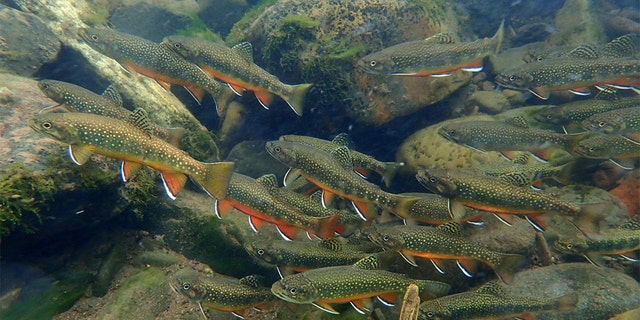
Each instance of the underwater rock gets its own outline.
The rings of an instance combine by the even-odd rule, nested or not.
[[[549,45],[564,45],[569,44],[578,46],[586,43],[597,44],[606,42],[605,28],[600,18],[597,14],[596,8],[598,4],[589,0],[567,0],[561,9],[557,11],[554,22],[557,32],[551,34],[547,41]]]
[[[306,82],[315,84],[307,95],[305,108],[315,113],[330,114],[339,114],[346,110],[350,117],[368,125],[380,125],[398,117],[406,115],[439,101],[470,80],[471,73],[459,71],[446,78],[378,76],[354,70],[357,59],[366,54],[406,41],[422,39],[439,32],[450,32],[470,40],[468,29],[463,28],[460,19],[467,15],[457,6],[443,0],[417,1],[335,1],[285,0],[262,9],[261,13],[251,21],[239,21],[227,38],[227,44],[231,45],[241,41],[252,42],[255,51],[262,53],[257,63],[289,83]],[[323,117],[314,117],[310,120],[321,121]]]
[[[54,61],[60,50],[61,44],[55,34],[50,31],[42,20],[35,15],[22,12],[0,4],[0,25],[2,25],[2,35],[0,38],[0,72],[9,72],[24,76],[34,76],[44,64]]]
[[[606,319],[640,305],[640,286],[637,281],[627,275],[610,268],[597,267],[588,263],[567,263],[528,270],[516,273],[513,281],[510,286],[505,286],[505,291],[509,294],[520,296],[526,296],[537,299],[547,299],[551,297],[557,297],[572,293],[576,293],[580,297],[576,309],[563,312],[543,312],[535,314],[537,318],[542,320],[561,319],[579,319],[592,320]]]
[[[469,106],[478,106],[479,111],[490,114],[496,114],[507,110],[511,108],[511,106],[505,95],[498,91],[476,91],[469,97],[466,103]]]
[[[510,226],[505,224],[490,214],[485,214],[481,219],[484,225],[480,226],[469,225],[465,227],[466,238],[474,243],[478,243],[485,247],[497,252],[529,255],[533,253],[535,249],[535,238],[536,230],[524,219],[514,218]]]
[[[640,215],[640,201],[637,199],[640,199],[640,170],[634,170],[627,175],[620,181],[618,186],[609,191],[613,195],[619,199],[626,205],[628,212],[629,216],[635,216]]]

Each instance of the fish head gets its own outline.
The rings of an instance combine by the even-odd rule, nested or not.
[[[188,43],[192,41],[189,37],[181,36],[168,36],[162,39],[161,44],[165,46],[171,50],[184,57],[193,57],[194,51]]]
[[[572,152],[580,156],[585,158],[598,159],[608,158],[608,154],[610,154],[613,146],[609,144],[604,136],[597,135],[597,136],[586,138],[580,141],[572,148]]]
[[[171,277],[169,284],[172,290],[177,293],[181,294],[192,300],[197,301],[201,301],[205,293],[205,292],[199,288],[198,283],[199,283],[198,279],[201,275],[194,270],[184,268],[178,271]]]
[[[562,107],[553,106],[549,106],[542,109],[534,116],[534,119],[538,121],[543,123],[556,124],[563,124]]]
[[[534,78],[531,74],[527,72],[517,71],[507,71],[504,73],[499,74],[495,77],[495,81],[499,84],[505,87],[518,90],[525,90],[529,89],[533,87]]]
[[[272,285],[271,292],[277,297],[286,301],[297,303],[310,303],[315,301],[318,295],[318,291],[310,280],[303,273],[300,273],[289,276],[287,276],[276,282]]]
[[[581,124],[584,129],[590,131],[597,131],[609,134],[621,131],[625,127],[621,124],[623,123],[623,119],[606,119],[595,117],[596,118],[591,118],[584,120]]]
[[[442,126],[438,129],[438,134],[444,138],[452,142],[457,143],[461,143],[469,139],[465,139],[467,135],[464,129],[464,123],[449,123],[451,124],[446,124]]]
[[[436,320],[453,319],[453,316],[450,310],[444,305],[437,300],[439,299],[435,299],[426,301],[421,304],[419,309],[418,320]]]
[[[371,241],[381,247],[385,249],[396,250],[403,248],[404,242],[401,233],[403,226],[387,226],[381,227],[377,226],[368,231],[367,237]]]
[[[386,56],[383,52],[377,52],[366,56],[362,58],[357,62],[357,66],[359,69],[368,73],[377,74],[393,74],[397,72],[395,65],[397,64],[391,58]]]
[[[583,253],[588,249],[588,245],[585,238],[576,237],[561,238],[554,242],[554,249],[561,253],[570,254],[574,254],[578,255]]]
[[[258,240],[259,241],[247,242],[244,246],[245,250],[252,256],[267,263],[272,264],[276,264],[277,262],[282,260],[278,250],[272,247],[268,241],[264,241]]]
[[[59,81],[46,79],[38,81],[38,86],[41,91],[51,99],[57,102],[64,101],[64,93],[65,91],[63,87],[64,83]]]
[[[80,142],[79,133],[76,127],[71,122],[66,119],[65,113],[43,113],[45,114],[40,114],[29,120],[29,126],[35,131],[48,136],[58,141],[69,144],[72,144]]]
[[[289,142],[276,140],[277,141],[268,141],[265,145],[268,153],[277,160],[290,167],[294,168],[298,168],[298,153],[296,149],[296,143]]]
[[[416,178],[421,185],[427,189],[433,192],[441,195],[445,197],[451,198],[457,196],[458,192],[457,186],[451,178],[446,171],[438,169],[430,169],[428,170],[419,170],[417,174],[416,173]]]
[[[108,56],[117,60],[119,56],[120,47],[124,41],[126,41],[124,34],[109,29],[89,28],[85,28],[78,31],[78,36],[87,44],[96,50]]]

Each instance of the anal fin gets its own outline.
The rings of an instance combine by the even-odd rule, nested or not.
[[[181,173],[175,172],[176,173],[162,172],[161,176],[165,190],[168,196],[173,200],[175,200],[177,194],[184,186],[187,180],[187,176]]]

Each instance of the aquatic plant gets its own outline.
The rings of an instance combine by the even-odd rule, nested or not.
[[[176,31],[176,34],[181,35],[200,38],[208,40],[214,42],[221,42],[223,41],[221,36],[217,34],[212,32],[207,26],[197,15],[192,15],[194,16],[190,16],[191,20],[190,24],[189,24],[183,28]]]
[[[228,44],[235,44],[240,42],[244,40],[244,32],[258,17],[265,9],[277,2],[277,0],[260,0],[249,10],[245,13],[243,17],[239,21],[235,23],[228,35],[226,36],[225,41]]]

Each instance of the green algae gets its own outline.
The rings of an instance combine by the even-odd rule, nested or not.
[[[105,306],[101,313],[103,317],[107,316],[112,319],[127,319],[134,315],[139,319],[152,319],[169,306],[163,302],[162,296],[166,296],[168,279],[164,272],[161,269],[154,267],[140,269],[128,277],[118,290],[115,300]],[[140,306],[141,297],[145,297],[144,300],[151,303]]]
[[[235,23],[228,35],[226,36],[225,41],[228,44],[235,44],[243,41],[245,37],[243,31],[247,29],[260,15],[267,8],[271,6],[277,2],[277,0],[260,0],[250,9],[249,9],[239,21]]]
[[[190,16],[191,20],[190,24],[181,29],[176,31],[176,34],[186,36],[199,38],[207,40],[214,42],[221,42],[223,41],[221,36],[217,34],[212,32],[202,20],[197,16]]]

